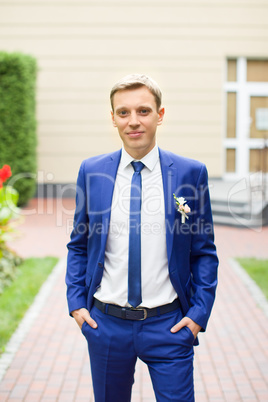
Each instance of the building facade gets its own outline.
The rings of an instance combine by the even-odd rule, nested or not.
[[[158,139],[159,146],[185,156],[201,160],[207,165],[210,177],[219,178],[238,178],[268,166],[267,157],[262,150],[268,130],[268,0],[262,0],[153,0],[137,1],[105,0],[9,0],[0,2],[0,49],[9,52],[18,51],[35,56],[38,60],[39,70],[37,86],[38,152],[39,169],[38,178],[40,183],[75,183],[80,162],[85,158],[118,149],[121,145],[118,135],[111,123],[109,99],[109,91],[113,84],[124,75],[134,72],[149,74],[158,82],[163,92],[163,104],[167,110],[163,126],[159,128]]]

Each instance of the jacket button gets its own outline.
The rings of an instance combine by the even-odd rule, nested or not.
[[[99,261],[98,266],[101,268],[103,268],[103,264],[100,262]]]

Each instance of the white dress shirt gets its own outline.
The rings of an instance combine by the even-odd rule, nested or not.
[[[141,306],[151,308],[170,303],[178,296],[171,283],[169,276],[166,243],[165,218],[165,210],[162,175],[157,144],[141,161],[145,166],[141,172],[142,180],[141,232],[141,269],[142,301]],[[123,148],[116,178],[112,202],[110,224],[105,253],[104,270],[101,285],[95,293],[95,297],[102,302],[116,304],[122,306],[128,306],[128,262],[130,193],[132,176],[135,171],[130,163],[134,160]]]

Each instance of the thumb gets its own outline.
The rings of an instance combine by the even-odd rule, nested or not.
[[[185,317],[181,319],[176,325],[172,327],[170,331],[173,333],[175,333],[179,331],[181,329],[187,325],[187,318]]]
[[[85,313],[83,317],[86,322],[93,328],[95,328],[93,329],[97,328],[98,325],[97,325],[96,321],[93,320],[90,315],[88,311],[86,312]]]

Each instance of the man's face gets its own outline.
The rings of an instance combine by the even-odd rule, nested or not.
[[[140,159],[152,150],[156,143],[156,132],[157,126],[162,124],[164,113],[164,109],[157,110],[156,102],[154,96],[147,87],[143,86],[135,89],[121,90],[114,94],[113,103],[114,110],[112,113],[113,124],[117,128],[124,145],[126,151],[135,159]]]

